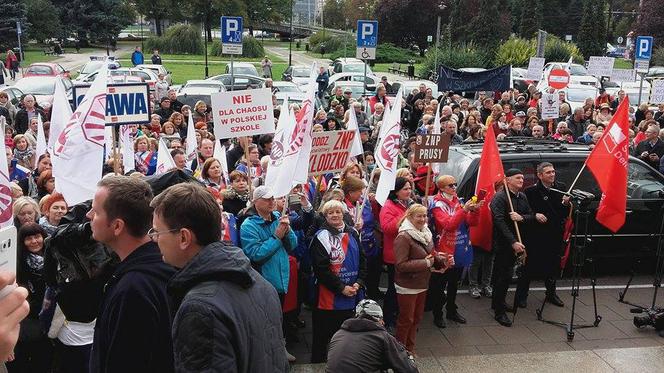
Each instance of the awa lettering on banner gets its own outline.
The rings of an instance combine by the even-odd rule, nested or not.
[[[350,153],[356,133],[356,131],[350,130],[343,130],[339,131],[334,131],[318,132],[313,134],[312,145],[309,161],[309,176],[315,176],[328,173],[337,172],[343,170],[351,158]]]
[[[107,84],[106,112],[106,125],[136,124],[149,123],[150,119],[149,102],[149,86],[145,83],[122,83],[118,84]],[[79,106],[90,87],[88,84],[84,86],[73,86],[73,93],[75,108]]]
[[[249,90],[214,93],[211,97],[211,101],[213,113],[215,137],[219,139],[226,138],[233,138],[243,136],[250,136],[271,133],[275,133],[275,128],[272,98],[272,92],[268,89],[253,89]]]

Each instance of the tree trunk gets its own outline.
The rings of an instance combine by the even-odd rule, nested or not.
[[[249,33],[252,37],[254,35],[254,31],[253,26],[251,23],[248,27],[249,31]]]
[[[156,16],[154,20],[155,22],[155,31],[158,37],[162,36],[161,19],[157,17]]]

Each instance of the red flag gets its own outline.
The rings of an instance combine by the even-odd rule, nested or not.
[[[639,144],[642,141],[646,140],[646,137],[645,132],[641,131],[638,131],[633,141],[633,143],[635,146]]]
[[[479,195],[482,190],[486,193],[484,205],[479,209],[479,221],[477,225],[470,228],[471,241],[474,246],[477,246],[487,251],[491,251],[492,239],[492,217],[489,205],[495,193],[495,184],[504,178],[504,171],[497,145],[493,127],[489,125],[485,137],[480,162],[476,186],[475,195]]]
[[[626,212],[627,180],[629,150],[628,115],[629,101],[626,96],[618,107],[616,112],[610,121],[603,135],[588,157],[585,163],[593,174],[601,189],[602,195],[596,215],[596,220],[614,233],[624,224]]]

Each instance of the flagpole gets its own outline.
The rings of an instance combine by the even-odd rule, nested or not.
[[[247,168],[247,172],[249,180],[248,186],[249,188],[249,194],[251,197],[252,193],[252,175],[251,166],[252,168],[249,158],[249,143],[245,136],[244,140],[245,144],[244,151]]]
[[[423,202],[427,202],[426,206],[428,207],[428,199],[429,195],[430,183],[431,172],[432,170],[431,163],[428,163],[427,167],[426,186]]]
[[[510,209],[510,212],[515,212],[508,187],[506,178],[504,178],[503,181],[504,186],[506,194]],[[518,242],[523,244],[518,224],[517,222],[513,220],[517,236]]]
[[[369,191],[372,186],[373,181],[375,172],[376,172],[376,168],[373,169],[371,173],[368,185],[362,197],[362,203],[360,206],[360,210],[358,214],[361,216],[366,200],[367,200]]]
[[[586,165],[585,161],[581,168],[576,177],[570,186],[568,191],[566,192],[569,194],[570,194],[574,186],[580,177],[581,174],[584,170],[586,166]]]
[[[117,135],[115,126],[113,126],[112,134],[113,150],[113,168],[116,175],[119,175],[119,155],[118,150],[116,145],[117,141]]]

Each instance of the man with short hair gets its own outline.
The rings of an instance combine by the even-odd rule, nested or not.
[[[141,50],[141,47],[137,46],[136,46],[134,51],[131,56],[131,61],[134,67],[138,65],[140,65],[144,63],[144,56]]]
[[[155,198],[150,205],[154,208],[152,237],[158,244],[165,262],[179,269],[169,282],[169,291],[174,297],[176,310],[172,328],[175,370],[179,372],[285,372],[289,370],[281,327],[281,306],[275,289],[253,269],[249,260],[240,248],[220,242],[222,231],[221,213],[219,205],[212,195],[203,187],[190,183],[182,183],[170,187]]]
[[[174,111],[171,107],[171,102],[169,98],[164,96],[161,100],[159,109],[155,110],[154,114],[156,114],[160,116],[160,124],[164,124],[165,122],[169,120],[170,116],[172,115]]]
[[[574,111],[572,116],[567,119],[567,127],[572,130],[574,139],[581,137],[584,133],[588,123],[588,121],[585,117],[584,110],[582,107],[577,107]]]
[[[168,99],[168,92],[169,86],[168,81],[165,80],[165,76],[162,72],[158,74],[158,79],[155,83],[154,89],[156,102],[157,101],[163,102],[163,99]],[[170,104],[169,107],[170,109]]]
[[[28,129],[29,124],[32,119],[37,117],[37,115],[41,115],[42,121],[46,121],[46,117],[44,113],[37,105],[35,97],[30,94],[28,94],[23,97],[22,104],[23,102],[23,108],[19,110],[16,114],[14,127],[17,134],[24,134]]]
[[[660,159],[664,154],[664,142],[659,139],[659,125],[653,124],[649,124],[645,132],[646,139],[638,143],[634,152],[634,155],[642,160],[657,170],[659,169]]]
[[[618,91],[616,98],[612,101],[610,105],[612,112],[616,113],[615,112],[620,103],[625,97],[625,91],[621,89],[621,90]]]
[[[492,307],[495,313],[495,320],[500,324],[507,327],[512,326],[512,321],[507,317],[506,312],[511,309],[507,305],[505,300],[509,284],[512,278],[514,265],[518,257],[525,259],[526,249],[523,243],[518,241],[514,222],[521,223],[520,228],[521,233],[524,234],[523,223],[532,223],[535,219],[525,194],[519,191],[523,188],[524,176],[521,170],[513,168],[506,171],[506,188],[496,193],[490,203],[490,207],[493,218],[493,234],[492,249],[495,254],[494,267],[494,285],[492,301]],[[511,205],[508,201],[507,192],[511,200]]]
[[[152,64],[158,65],[162,65],[162,59],[159,53],[159,51],[158,49],[154,49],[153,54],[151,58]]]
[[[173,372],[173,353],[171,339],[171,325],[172,305],[170,297],[167,293],[167,283],[176,271],[164,262],[157,246],[148,235],[152,218],[150,203],[153,193],[146,181],[132,177],[109,175],[100,181],[92,202],[92,207],[87,216],[91,222],[92,238],[104,244],[119,256],[120,261],[111,278],[104,287],[104,295],[96,323],[90,363],[90,372]]]
[[[326,368],[328,372],[343,372],[350,373],[386,371],[390,369],[395,372],[412,373],[419,372],[416,364],[403,345],[384,328],[383,313],[381,308],[374,300],[366,299],[359,302],[355,310],[355,317],[344,321],[339,330],[334,335],[329,343],[327,364]]]
[[[393,88],[391,84],[388,81],[388,80],[387,76],[382,76],[381,79],[381,85],[382,83],[386,90],[387,95],[388,94],[393,94],[397,92],[393,92]]]
[[[319,73],[316,79],[316,81],[318,85],[317,96],[318,94],[319,99],[322,99],[325,91],[328,85],[329,79],[329,75],[327,70],[324,66],[320,66],[319,71]]]
[[[191,171],[186,169],[186,167],[187,159],[185,153],[180,149],[174,149],[170,151],[170,154],[174,162],[177,169],[185,171]]]
[[[537,183],[525,189],[524,193],[532,210],[535,214],[536,223],[531,225],[525,238],[528,244],[528,259],[518,283],[516,293],[517,305],[522,308],[526,308],[529,288],[531,279],[540,278],[544,280],[546,289],[545,300],[559,307],[563,307],[565,303],[556,295],[556,279],[559,274],[561,257],[564,244],[563,236],[566,219],[570,211],[570,198],[559,191],[567,191],[566,185],[556,180],[556,170],[551,162],[542,162],[537,167]]]
[[[448,120],[445,125],[445,134],[446,134],[451,137],[450,144],[453,145],[457,145],[463,143],[463,139],[457,132],[457,125],[454,121],[450,120]],[[436,125],[435,122],[434,125]]]
[[[534,125],[532,129],[532,137],[538,139],[543,139],[544,137],[544,128],[540,125]]]
[[[212,157],[214,153],[215,142],[207,138],[201,140],[200,145],[198,149],[198,156],[193,161],[191,167],[192,171],[199,169],[197,168],[201,168],[207,159]],[[234,170],[234,166],[230,171]]]
[[[177,99],[177,91],[174,89],[169,89],[168,92],[167,96],[171,103],[170,108],[175,112],[181,112],[184,105],[184,104]],[[187,125],[186,121],[184,124]]]

